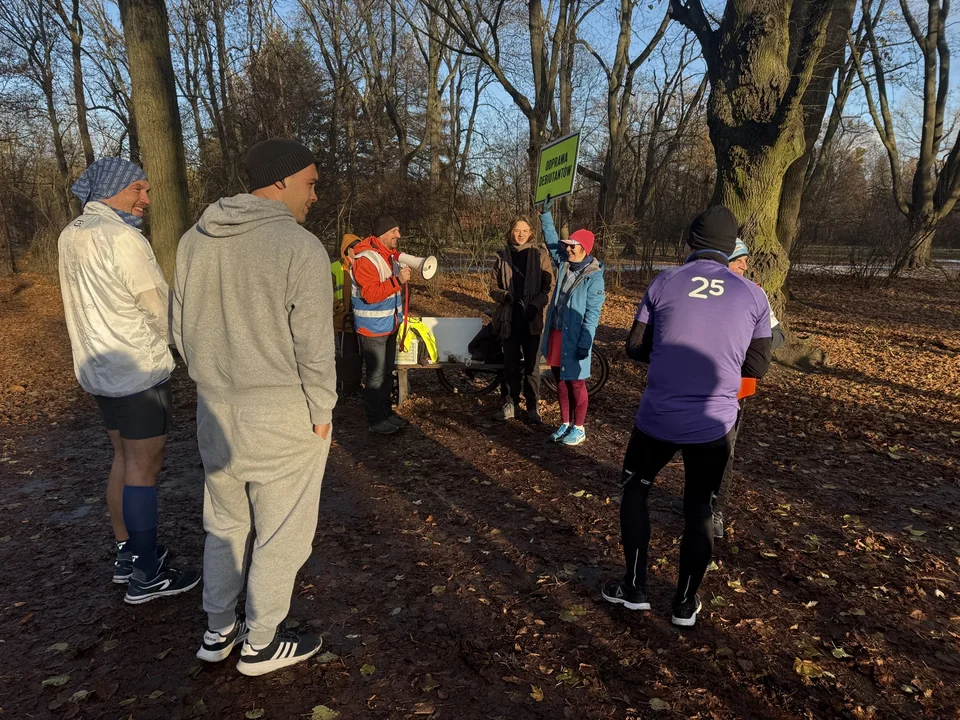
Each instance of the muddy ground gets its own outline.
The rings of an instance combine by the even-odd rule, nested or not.
[[[622,572],[618,537],[618,471],[645,375],[620,350],[642,287],[610,289],[598,341],[612,361],[612,381],[591,403],[586,445],[559,448],[546,440],[559,414],[552,396],[543,401],[544,428],[492,421],[497,399],[446,395],[430,371],[411,373],[415,396],[400,411],[413,425],[388,441],[368,434],[357,400],[338,408],[313,555],[299,577],[290,617],[323,634],[325,655],[260,680],[241,677],[230,662],[207,666],[193,657],[205,626],[199,591],[133,608],[122,603],[123,587],[111,584],[110,531],[103,494],[110,447],[94,404],[75,384],[56,282],[35,275],[0,280],[0,716],[14,718],[325,718],[505,718],[960,718],[960,287],[932,274],[865,291],[844,279],[797,277],[788,315],[794,332],[827,351],[828,368],[809,374],[777,366],[747,403],[727,532],[700,593],[706,607],[695,631],[679,632],[668,623],[682,521],[667,506],[681,491],[681,467],[669,465],[652,493],[651,613],[633,613],[601,601],[599,583]],[[202,471],[195,440],[193,385],[181,368],[175,375],[176,422],[161,480],[161,536],[183,565],[198,563],[202,547]],[[489,307],[475,278],[448,279],[430,295],[423,287],[414,304],[423,314],[474,315]]]

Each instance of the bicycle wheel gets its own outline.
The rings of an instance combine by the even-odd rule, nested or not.
[[[480,395],[489,393],[499,387],[502,377],[502,370],[484,370],[471,367],[452,368],[440,368],[436,370],[440,384],[449,392],[453,394]]]

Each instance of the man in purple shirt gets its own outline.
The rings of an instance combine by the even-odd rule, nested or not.
[[[763,377],[769,366],[771,355],[771,331],[768,300],[760,287],[728,269],[728,261],[737,240],[738,223],[731,210],[717,205],[700,214],[692,223],[688,234],[689,257],[682,267],[660,273],[647,289],[627,342],[627,356],[649,364],[646,384],[624,460],[622,476],[621,529],[626,565],[625,578],[606,582],[602,597],[633,610],[650,610],[646,585],[647,551],[650,536],[648,494],[657,475],[679,449],[685,466],[684,510],[685,526],[680,551],[678,588],[673,601],[673,625],[693,627],[701,606],[697,593],[713,550],[712,508],[729,457],[738,411],[737,397],[742,377]]]

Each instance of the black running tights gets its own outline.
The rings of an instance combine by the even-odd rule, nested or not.
[[[655,439],[635,427],[625,455],[622,474],[623,489],[620,513],[621,529],[626,567],[625,579],[628,585],[645,588],[650,534],[648,494],[657,475],[679,449],[682,455],[685,469],[684,510],[685,524],[680,550],[678,588],[675,599],[680,602],[693,597],[700,585],[713,551],[713,531],[712,520],[713,506],[732,448],[732,434],[713,442],[700,444],[676,444]]]

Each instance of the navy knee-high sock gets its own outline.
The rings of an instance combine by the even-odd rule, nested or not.
[[[148,581],[156,575],[158,565],[157,554],[157,533],[158,519],[156,486],[124,486],[122,503],[124,522],[129,534],[129,541],[124,549],[134,554],[134,569],[142,572]]]

